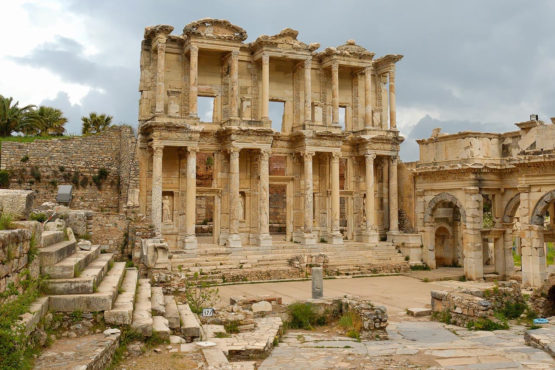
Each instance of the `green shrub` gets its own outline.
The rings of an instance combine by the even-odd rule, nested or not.
[[[9,178],[10,176],[9,172],[6,170],[0,170],[0,188],[9,188],[10,182]]]
[[[213,306],[219,299],[219,290],[216,288],[211,288],[205,283],[200,286],[200,287],[189,282],[186,287],[185,298],[190,307],[191,311],[198,314],[202,313],[203,308],[209,308]]]
[[[504,306],[497,312],[500,312],[505,317],[508,319],[515,319],[520,317],[525,311],[527,307],[528,306],[524,303],[520,302],[505,302]]]
[[[40,170],[37,166],[32,166],[30,170],[30,174],[38,184],[39,183],[41,182],[41,175],[42,177]]]
[[[129,260],[127,261],[126,262],[126,266],[124,267],[129,268],[135,267],[135,265],[133,261]]]
[[[89,180],[87,176],[83,176],[80,181],[80,183],[79,183],[82,188],[86,188],[88,184]]]
[[[80,179],[80,175],[78,171],[74,172],[71,178],[71,181],[73,185],[77,188],[79,188]]]
[[[471,321],[467,323],[467,329],[470,330],[495,331],[493,330],[504,330],[509,329],[509,325],[505,321],[497,322],[491,320],[487,318],[481,318],[475,321]]]
[[[7,230],[14,229],[15,227],[13,224],[13,217],[11,214],[7,213],[2,213],[0,216],[0,230]]]
[[[289,325],[292,328],[311,330],[316,323],[317,319],[317,315],[313,306],[311,303],[301,303],[297,302],[292,304],[288,306],[288,311],[291,317]]]
[[[430,267],[426,264],[425,263],[421,265],[411,265],[410,267],[412,271],[417,271],[422,270],[426,271],[430,270]]]
[[[227,334],[234,334],[239,333],[239,321],[229,321],[224,324],[224,328],[225,328]]]
[[[449,310],[445,310],[443,311],[437,312],[433,312],[432,315],[432,319],[446,324],[450,324],[451,322],[452,317],[450,312]]]
[[[34,212],[30,214],[29,219],[35,221],[41,222],[42,223],[46,221],[48,217],[47,216],[45,213],[36,213]]]
[[[38,244],[37,240],[36,235],[37,234],[33,233],[30,240],[30,247],[28,253],[28,264],[30,264],[35,258],[38,254]]]
[[[25,155],[19,160],[23,163],[25,163],[29,161],[29,156],[27,155]]]

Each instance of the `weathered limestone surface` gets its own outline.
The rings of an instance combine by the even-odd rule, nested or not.
[[[164,316],[166,311],[164,298],[163,291],[162,287],[152,287],[151,296],[151,307],[153,315],[162,316]]]
[[[126,268],[125,276],[121,287],[121,291],[118,295],[112,309],[104,312],[104,316],[106,323],[116,325],[131,325],[133,316],[133,310],[135,302],[135,296],[137,287],[138,271],[136,268]]]
[[[22,190],[0,189],[0,212],[12,215],[15,219],[25,219],[28,217],[33,205],[34,197],[34,192],[30,190]]]
[[[165,317],[168,321],[168,324],[171,329],[180,329],[180,318],[178,308],[174,297],[170,295],[164,295],[165,311]]]
[[[188,304],[182,304],[177,306],[182,324],[181,329],[183,336],[191,338],[197,338],[201,337],[202,332],[200,323],[195,315],[191,310]]]
[[[151,287],[148,279],[139,279],[139,285],[137,289],[137,295],[133,317],[132,328],[140,332],[144,336],[151,336],[153,323],[151,301]]]

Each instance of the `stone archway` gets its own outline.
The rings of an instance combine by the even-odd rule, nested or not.
[[[544,217],[547,210],[551,202],[555,201],[555,190],[553,190],[545,194],[544,194],[536,204],[531,215],[530,220],[530,224],[540,226],[544,226]]]
[[[517,210],[520,205],[520,193],[519,193],[510,199],[505,208],[503,215],[503,223],[512,223],[514,220],[515,215]]]
[[[449,193],[444,192],[437,195],[429,202],[425,212],[424,218],[424,222],[433,222],[433,212],[437,205],[443,202],[449,203],[453,203],[459,210],[462,222],[466,224],[466,214],[464,208],[460,202],[456,197]]]

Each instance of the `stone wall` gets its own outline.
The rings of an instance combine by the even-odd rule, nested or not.
[[[92,244],[104,246],[108,251],[117,255],[123,254],[122,251],[124,250],[123,246],[127,244],[128,238],[128,232],[129,222],[124,214],[94,212],[90,225],[90,235]]]
[[[2,142],[0,168],[10,172],[10,188],[32,190],[36,192],[35,205],[48,201],[54,203],[57,192],[57,186],[61,184],[73,184],[73,195],[72,208],[92,209],[97,211],[106,210],[115,212],[122,211],[127,202],[130,185],[137,187],[137,164],[135,158],[136,139],[132,128],[128,126],[115,126],[99,134],[77,137],[66,137],[48,140],[36,140],[32,142]],[[99,174],[100,169],[106,170],[107,176],[103,180]]]
[[[9,295],[6,291],[11,289],[12,286],[20,292],[22,291],[22,281],[30,278],[37,278],[39,273],[39,260],[36,255],[29,264],[29,253],[31,246],[31,240],[32,234],[30,230],[24,229],[16,229],[14,230],[8,230],[0,231],[0,304],[4,303],[7,298],[3,294]],[[34,248],[38,248],[37,244]]]

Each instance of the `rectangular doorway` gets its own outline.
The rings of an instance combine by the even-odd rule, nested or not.
[[[282,235],[285,237],[287,229],[287,184],[269,184],[269,205],[270,211],[269,218],[270,234],[275,235]]]

